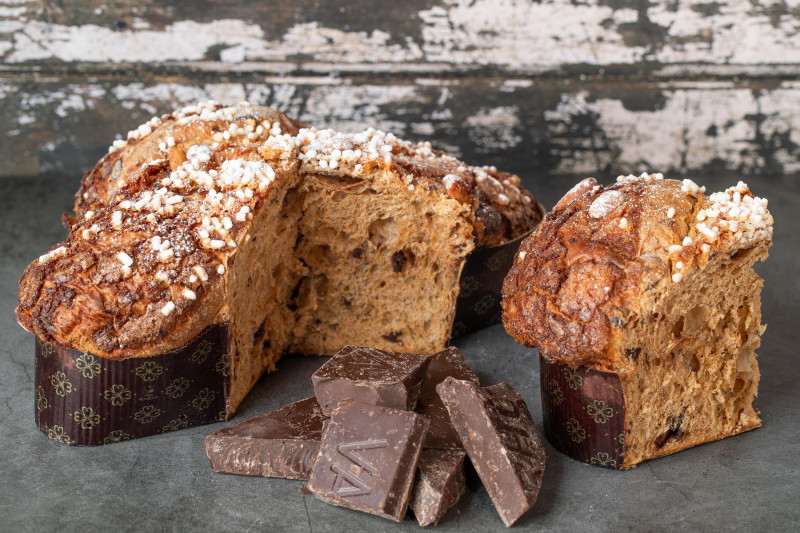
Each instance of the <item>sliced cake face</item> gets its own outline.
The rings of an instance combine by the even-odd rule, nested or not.
[[[293,349],[304,353],[323,354],[333,353],[344,344],[353,343],[389,350],[431,352],[444,345],[450,332],[458,289],[458,280],[466,256],[473,247],[471,207],[452,199],[441,200],[441,191],[421,188],[412,192],[391,171],[376,169],[369,172],[335,177],[319,174],[307,174],[297,190],[295,211],[300,215],[295,253],[306,269],[297,290],[297,344]],[[397,201],[405,196],[409,201]]]
[[[644,175],[618,178],[617,183],[604,189],[591,180],[584,180],[560,201],[537,232],[523,244],[504,286],[504,325],[519,343],[536,346],[548,361],[612,373],[619,378],[622,396],[618,409],[600,400],[591,403],[597,424],[615,416],[625,416],[625,433],[613,437],[624,444],[624,460],[616,466],[625,468],[644,460],[757,427],[761,424],[752,405],[760,378],[754,350],[760,345],[760,292],[763,283],[753,270],[754,261],[766,259],[772,236],[772,219],[765,200],[753,196],[744,183],[709,196],[689,179],[682,182]],[[571,422],[558,418],[558,405],[570,391],[561,391],[550,399],[550,423],[563,424]],[[569,388],[581,388],[577,377]]]
[[[641,461],[752,429],[762,425],[752,404],[756,395],[760,376],[755,351],[760,344],[761,325],[760,296],[763,282],[753,270],[753,262],[767,258],[768,243],[762,242],[749,249],[714,254],[703,269],[688,269],[686,276],[678,283],[670,281],[671,287],[650,289],[661,293],[655,306],[648,312],[630,323],[622,336],[619,352],[622,360],[620,378],[625,400],[627,426],[625,468]]]

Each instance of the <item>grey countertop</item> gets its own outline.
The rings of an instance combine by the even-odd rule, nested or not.
[[[50,177],[0,180],[0,413],[0,530],[5,531],[373,531],[413,530],[418,527],[413,518],[397,524],[379,518],[328,505],[298,491],[302,482],[216,474],[210,470],[203,446],[205,434],[312,394],[310,376],[326,359],[288,356],[278,363],[279,371],[263,377],[231,421],[95,448],[68,447],[48,440],[34,424],[34,338],[17,325],[14,316],[19,276],[26,265],[66,235],[59,223],[60,212],[70,209],[77,178]],[[776,230],[770,259],[756,268],[765,279],[762,314],[768,326],[759,355],[762,378],[757,404],[764,424],[760,429],[645,463],[623,472],[588,466],[561,455],[547,444],[548,460],[538,503],[514,529],[543,531],[670,530],[796,530],[800,525],[800,408],[800,364],[797,360],[800,341],[800,267],[800,182],[786,178],[750,179],[755,194],[769,198]],[[542,422],[536,351],[516,345],[499,324],[456,341],[485,384],[507,381],[524,396],[538,425]],[[473,482],[459,504],[440,525],[439,530],[502,531],[504,527],[480,483]],[[551,206],[575,180],[552,178],[524,184]],[[735,183],[736,178],[703,180],[714,191]]]

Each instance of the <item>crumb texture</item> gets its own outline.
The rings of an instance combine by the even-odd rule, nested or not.
[[[694,271],[678,284],[673,284],[668,292],[650,312],[628,325],[619,348],[626,368],[620,375],[626,407],[626,452],[624,468],[648,459],[759,427],[761,423],[752,404],[756,395],[760,376],[755,351],[760,345],[761,324],[760,295],[763,283],[752,269],[753,261],[766,259],[768,245],[762,242],[754,247],[737,252],[716,254],[702,271]]]

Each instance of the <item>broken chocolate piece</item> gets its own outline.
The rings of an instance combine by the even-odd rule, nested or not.
[[[389,352],[367,347],[345,346],[311,376],[315,393],[324,414],[329,415],[341,402],[354,401],[406,410],[412,410],[416,404],[431,356]]]
[[[443,450],[429,449],[423,451],[420,457],[417,470],[417,476],[409,505],[414,512],[420,526],[436,525],[452,506],[456,504],[465,491],[464,459],[467,454],[462,450]]]
[[[465,360],[462,353],[456,347],[450,347],[433,355],[427,370],[427,374],[423,383],[416,410],[415,411],[428,417],[431,423],[424,444],[424,448],[451,449],[461,449],[460,439],[453,428],[449,415],[436,390],[436,386],[446,378],[451,376],[457,379],[470,381],[479,386],[479,378]]]
[[[535,504],[541,484],[546,459],[544,448],[523,398],[507,384],[503,383],[482,389],[473,383],[448,377],[437,386],[437,390],[449,412],[455,429],[471,461],[488,492],[505,526],[511,526],[529,509]]]
[[[325,418],[316,400],[312,397],[288,405],[278,410],[246,420],[233,426],[224,428],[206,437],[205,446],[212,470],[223,473],[308,480],[319,447]]]
[[[391,519],[400,522],[405,515],[422,444],[429,422],[425,417],[411,412],[354,402],[349,402],[338,406],[328,423],[308,486],[317,498],[330,504],[349,508]]]

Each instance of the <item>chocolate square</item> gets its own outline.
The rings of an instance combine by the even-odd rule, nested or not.
[[[541,484],[545,462],[545,451],[523,398],[508,385],[504,383],[481,389],[472,382],[447,378],[438,386],[437,390],[449,412],[455,428],[468,455],[506,526],[511,526],[528,510],[535,504]]]
[[[459,438],[452,426],[449,415],[436,390],[436,386],[448,377],[469,381],[479,385],[479,379],[473,370],[466,362],[463,355],[458,348],[450,347],[433,355],[427,370],[427,374],[423,383],[417,406],[415,411],[430,418],[431,423],[424,444],[424,448],[451,449],[462,449],[461,443]]]
[[[419,396],[422,384],[431,356],[390,352],[365,347],[345,346],[311,376],[315,394],[322,408],[323,413],[329,416],[340,403],[353,401],[405,410],[413,410]]]
[[[444,450],[428,449],[423,451],[420,457],[417,469],[417,474],[409,506],[414,512],[420,526],[435,525],[442,519],[450,508],[456,504],[465,491],[464,459],[467,454],[462,450]]]
[[[349,401],[335,410],[323,436],[319,454],[313,467],[308,487],[318,499],[334,505],[341,506],[388,518],[400,522],[405,515],[422,444],[429,421],[416,413]]]
[[[233,426],[224,428],[206,437],[205,446],[212,470],[222,473],[307,480],[319,449],[325,418],[316,400],[312,397],[288,405],[275,411],[246,420]]]

